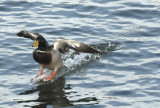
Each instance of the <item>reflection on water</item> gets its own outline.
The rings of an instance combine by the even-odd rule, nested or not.
[[[33,89],[25,91],[19,94],[20,95],[29,95],[33,93],[38,92],[38,98],[35,100],[30,100],[24,101],[26,100],[20,101],[18,101],[18,103],[22,103],[37,102],[40,104],[34,106],[38,107],[39,105],[39,107],[46,108],[46,106],[51,105],[54,107],[59,106],[63,107],[64,106],[71,106],[74,104],[70,103],[70,102],[65,95],[65,93],[64,89],[70,89],[69,87],[65,88],[65,79],[66,78],[62,77],[57,80],[51,83],[37,85],[37,87]],[[31,106],[29,105],[25,104],[27,105],[25,106]]]
[[[18,95],[28,95],[38,92],[38,98],[35,100],[30,100],[16,101],[19,103],[26,103],[25,107],[36,107],[46,108],[49,105],[55,107],[60,106],[58,107],[62,107],[73,106],[75,104],[73,103],[78,103],[85,102],[89,103],[91,100],[92,104],[94,100],[97,105],[98,103],[98,102],[96,98],[97,97],[89,97],[76,100],[72,101],[68,100],[66,95],[68,95],[72,93],[70,92],[65,92],[65,90],[68,90],[73,89],[69,86],[71,85],[65,85],[65,78],[63,77],[61,77],[59,78],[53,82],[51,83],[46,83],[37,85],[37,87],[33,89],[24,91]],[[29,104],[28,106],[27,103],[28,103],[32,102],[31,103],[36,102],[34,103],[38,102],[38,104],[36,105],[32,105],[32,106]]]

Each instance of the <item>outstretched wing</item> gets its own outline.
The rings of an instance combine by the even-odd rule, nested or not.
[[[58,50],[62,53],[68,53],[69,49],[70,48],[74,50],[79,52],[90,53],[100,53],[100,51],[96,50],[96,49],[91,47],[91,46],[84,44],[84,43],[73,40],[66,39],[62,38],[59,38],[55,40],[54,45],[54,49],[57,50]]]
[[[38,36],[42,36],[38,33],[33,33],[26,30],[23,30],[19,32],[16,34],[20,37],[28,38],[34,40],[36,40]]]

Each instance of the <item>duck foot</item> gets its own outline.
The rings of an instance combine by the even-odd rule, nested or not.
[[[52,79],[51,75],[50,77],[44,77],[45,80],[52,80]]]

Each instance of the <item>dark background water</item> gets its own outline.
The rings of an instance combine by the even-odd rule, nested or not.
[[[0,107],[4,108],[19,107],[19,108],[26,107],[39,107],[43,108],[62,107],[103,107],[143,108],[141,107],[150,108],[160,107],[160,69],[159,71],[160,63],[160,19],[160,4],[159,0],[84,0],[51,0],[1,0],[0,3],[0,69]],[[34,41],[17,37],[16,33],[24,29],[34,32],[38,32],[45,36],[51,44],[58,37],[63,37],[83,42],[97,47],[104,50],[110,41],[121,44],[123,46],[117,50],[101,55],[101,59],[95,59],[97,60],[90,59],[87,63],[79,65],[72,70],[57,79],[55,84],[51,83],[41,84],[34,84],[29,81],[39,73],[39,67],[32,58],[32,51],[34,50],[31,46]],[[81,60],[81,54],[78,55]]]

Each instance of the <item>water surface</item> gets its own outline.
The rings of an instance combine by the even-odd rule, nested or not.
[[[4,108],[19,107],[17,108],[30,107],[36,108],[75,107],[81,107],[102,108],[106,107],[135,108],[152,108],[160,106],[160,69],[159,71],[160,63],[160,36],[160,4],[159,0],[107,0],[71,0],[56,0],[52,1],[48,0],[0,0],[0,52],[0,77],[0,107]],[[100,56],[80,53],[71,52],[71,57],[66,57],[62,55],[65,60],[65,62],[70,68],[65,70],[61,69],[62,74],[52,83],[42,83],[34,84],[29,80],[33,78],[39,73],[39,66],[32,58],[32,51],[35,49],[31,47],[34,41],[18,37],[15,34],[21,30],[27,30],[40,33],[52,44],[57,37],[62,37],[83,42],[92,46],[104,52]]]

